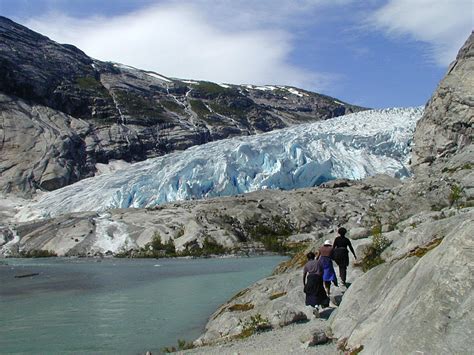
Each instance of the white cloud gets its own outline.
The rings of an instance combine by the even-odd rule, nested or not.
[[[328,9],[332,9],[354,2],[354,0],[260,0],[192,0],[192,4],[205,10],[208,20],[224,28],[251,28],[267,26],[289,27],[293,25],[300,26],[305,23],[313,21],[319,16],[323,16],[322,12]],[[184,0],[170,0],[175,3],[182,4]]]
[[[445,66],[454,60],[457,52],[473,29],[473,0],[391,0],[372,14],[370,22],[387,33],[394,36],[406,35],[429,44],[431,49],[430,54],[437,64]]]
[[[291,13],[288,6],[283,6],[274,11],[267,6],[267,16],[274,12],[275,18],[271,21],[257,22],[257,18],[262,15],[262,5],[246,8],[247,1],[239,2],[239,9],[229,1],[229,8],[221,5],[227,1],[219,2],[220,6],[212,6],[212,2],[205,0],[196,0],[193,5],[173,2],[167,4],[147,8],[117,17],[93,17],[85,19],[75,19],[59,13],[51,13],[45,16],[29,19],[25,25],[52,38],[57,42],[74,44],[92,57],[102,60],[119,62],[174,77],[207,80],[218,82],[264,84],[280,84],[317,89],[324,89],[330,79],[328,75],[308,71],[291,64],[289,60],[292,49],[292,36],[289,29],[275,27],[273,21],[303,10],[308,6],[317,6],[329,0],[305,0],[300,3],[305,7],[293,8]],[[281,0],[275,0],[274,5],[288,3]],[[232,16],[232,11],[243,16]]]

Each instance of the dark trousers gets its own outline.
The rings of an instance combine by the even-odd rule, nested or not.
[[[346,283],[347,269],[347,265],[339,265],[339,274],[341,279],[343,283]]]

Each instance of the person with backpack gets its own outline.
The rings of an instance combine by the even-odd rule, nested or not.
[[[347,287],[346,281],[347,273],[347,268],[349,264],[349,253],[347,248],[349,248],[353,255],[356,260],[357,258],[353,248],[350,240],[346,236],[347,230],[343,227],[338,228],[338,235],[335,239],[333,245],[333,257],[335,261],[339,268],[339,275],[343,284]]]

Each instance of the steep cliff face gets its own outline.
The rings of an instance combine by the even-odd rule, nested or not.
[[[40,187],[46,189],[54,189],[76,181],[83,175],[87,161],[84,140],[80,137],[90,131],[91,127],[86,122],[60,112],[41,105],[31,105],[0,93],[0,122],[2,122],[0,129],[2,140],[0,144],[1,154],[0,158],[1,186],[6,190],[14,192],[21,191],[28,191],[33,187]]]
[[[472,146],[474,117],[474,32],[469,38],[459,52],[455,61],[449,66],[447,75],[441,82],[427,105],[424,116],[419,122],[414,138],[413,161],[414,168],[424,169],[423,163],[430,163],[439,158],[450,157]]]
[[[111,160],[139,161],[211,141],[234,136],[255,134],[304,122],[326,119],[363,109],[329,97],[290,87],[222,85],[206,82],[171,79],[153,72],[145,71],[124,65],[93,60],[74,46],[60,44],[0,16],[0,83],[2,123],[0,135],[4,136],[2,151],[0,191],[29,194],[37,188],[53,190],[96,173],[96,163],[107,163]],[[13,144],[5,127],[16,127],[19,121],[33,129],[30,135],[44,141],[57,141],[55,150],[42,150],[41,162],[30,157],[27,165],[13,157],[28,154],[32,140],[23,141],[17,138]],[[53,119],[60,127],[82,119],[80,124],[69,125],[68,131],[44,126]],[[32,165],[43,167],[46,159],[50,167],[44,176],[41,168],[31,169]],[[37,118],[37,110],[41,111],[41,123]],[[42,137],[43,132],[48,132],[49,137]],[[60,116],[65,123],[57,122]],[[10,180],[2,178],[8,175]]]

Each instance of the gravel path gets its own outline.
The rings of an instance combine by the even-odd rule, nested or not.
[[[235,355],[290,354],[313,354],[317,353],[322,355],[337,354],[336,344],[331,342],[321,345],[309,347],[299,339],[302,335],[316,329],[324,330],[327,325],[327,321],[323,319],[313,319],[306,323],[294,324],[281,328],[270,331],[257,334],[245,339],[230,342],[218,345],[201,347],[190,350],[178,352],[177,354]]]

